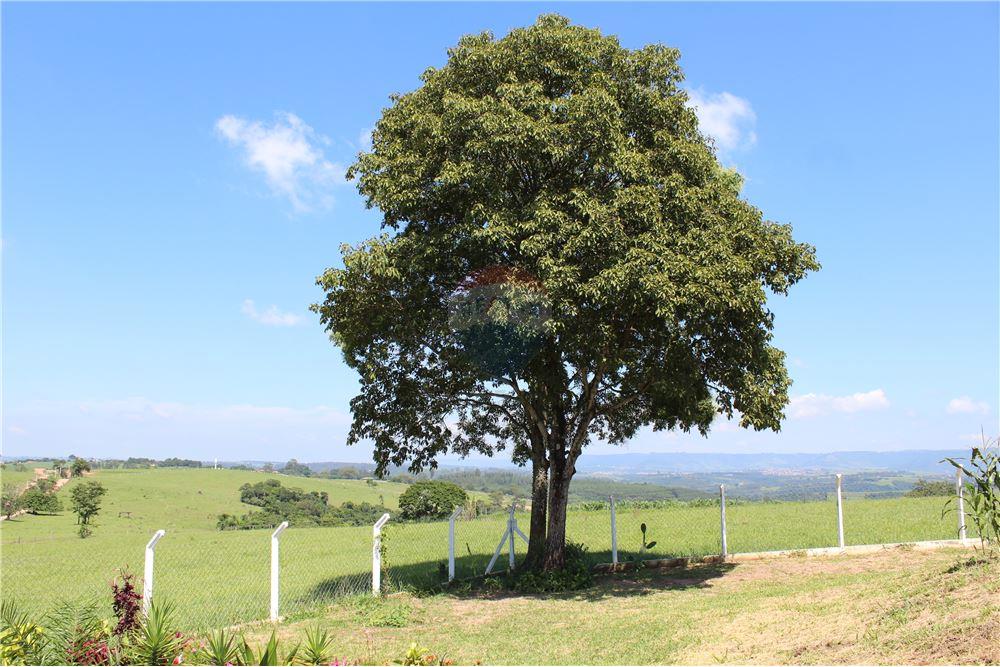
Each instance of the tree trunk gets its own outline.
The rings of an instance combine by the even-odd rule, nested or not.
[[[543,455],[533,456],[532,467],[532,493],[528,551],[525,562],[525,568],[529,570],[540,570],[544,562],[546,542],[546,532],[548,489],[548,465]]]
[[[549,570],[561,569],[565,562],[566,513],[568,502],[568,493],[573,471],[566,463],[565,456],[552,457],[549,470],[548,519],[544,565],[544,569]]]

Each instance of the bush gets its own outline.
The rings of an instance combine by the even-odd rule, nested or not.
[[[905,497],[925,497],[942,496],[946,497],[955,495],[955,487],[952,482],[944,481],[930,481],[922,479],[918,479],[913,488],[905,494]]]
[[[272,528],[285,521],[296,527],[323,526],[350,526],[371,525],[388,510],[383,506],[348,501],[339,506],[329,506],[327,492],[305,492],[300,489],[284,487],[278,480],[271,479],[254,484],[245,484],[239,488],[242,502],[263,508],[258,512],[251,512],[238,516],[231,514],[220,514],[217,518],[218,530]]]
[[[567,542],[565,549],[565,556],[564,567],[559,570],[536,572],[526,572],[513,574],[509,583],[511,589],[523,593],[544,593],[570,591],[588,588],[593,585],[594,578],[586,547],[580,543]]]
[[[40,489],[34,488],[24,493],[21,499],[22,507],[30,513],[35,515],[42,514],[54,514],[63,511],[63,505],[60,499],[52,493],[46,493]]]
[[[464,506],[468,499],[466,492],[455,484],[449,482],[435,481],[418,481],[410,486],[400,497],[399,502],[400,513],[403,519],[436,518],[444,518],[449,516],[456,506]]]
[[[70,468],[72,477],[77,477],[81,476],[86,472],[91,472],[91,466],[89,462],[84,459],[77,458],[73,460]]]
[[[2,488],[2,498],[0,498],[0,511],[5,517],[9,518],[21,508],[21,497],[18,488],[12,484],[4,484]]]

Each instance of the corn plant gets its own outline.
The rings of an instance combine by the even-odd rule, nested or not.
[[[965,514],[972,522],[978,533],[983,550],[1000,551],[1000,440],[995,439],[991,440],[983,436],[983,446],[973,448],[967,466],[952,458],[943,459],[960,471],[965,482],[963,490]],[[951,498],[946,504],[944,512],[958,511],[954,504],[958,498]]]

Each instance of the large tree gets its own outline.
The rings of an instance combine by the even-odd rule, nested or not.
[[[348,171],[369,203],[383,212],[383,235],[342,251],[344,268],[329,269],[318,279],[327,296],[315,309],[348,363],[360,373],[361,391],[352,401],[351,442],[373,441],[378,470],[407,463],[415,470],[431,466],[443,452],[510,453],[516,463],[531,465],[533,476],[528,565],[555,569],[563,564],[568,489],[582,451],[593,439],[622,444],[643,427],[707,431],[716,417],[737,418],[744,427],[779,430],[790,383],[782,352],[771,345],[773,318],[767,304],[768,292],[783,294],[817,264],[813,247],[793,241],[791,227],[765,220],[759,210],[740,197],[741,177],[722,167],[687,102],[678,51],[659,44],[629,51],[615,39],[556,16],[541,16],[536,24],[498,39],[487,33],[462,38],[443,67],[426,69],[415,92],[394,96],[373,130],[372,145]]]

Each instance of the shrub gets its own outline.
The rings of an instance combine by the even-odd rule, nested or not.
[[[140,614],[142,597],[136,589],[134,575],[125,570],[121,570],[118,577],[112,583],[112,592],[113,596],[112,609],[118,622],[115,627],[113,633],[119,636],[130,634],[139,628],[142,619]]]
[[[468,499],[466,492],[455,484],[448,482],[424,480],[413,483],[399,498],[400,515],[405,519],[434,518],[443,518],[449,516],[456,506],[464,506]]]
[[[77,477],[82,476],[84,472],[88,472],[92,469],[90,463],[84,459],[77,458],[73,460],[71,467],[71,473],[73,477]]]
[[[945,481],[930,481],[922,479],[918,479],[913,488],[905,494],[905,497],[916,497],[951,496],[955,494],[955,487],[951,482]]]
[[[61,500],[54,494],[45,492],[37,488],[33,488],[24,493],[21,499],[22,507],[30,513],[35,515],[42,514],[54,514],[63,510],[63,506]]]
[[[196,658],[201,664],[214,665],[231,665],[238,664],[239,656],[239,649],[235,642],[235,637],[223,629],[209,633],[202,647],[197,651]]]
[[[410,666],[454,665],[453,661],[445,658],[440,658],[425,647],[419,646],[416,642],[412,642],[402,660],[396,661],[396,664]]]
[[[267,666],[272,665],[288,665],[293,663],[299,646],[295,647],[282,657],[279,652],[279,642],[274,631],[272,631],[270,638],[266,645],[257,652],[243,639],[239,647],[239,657],[238,664]]]
[[[42,664],[42,653],[45,641],[43,630],[38,624],[30,620],[27,615],[20,612],[11,600],[5,600],[0,607],[0,664],[13,665]]]
[[[516,573],[511,577],[510,586],[513,590],[524,593],[544,593],[570,591],[584,589],[593,585],[593,574],[588,555],[586,546],[578,543],[566,542],[564,565],[562,569],[549,571]]]
[[[9,519],[11,516],[21,508],[21,499],[17,486],[10,484],[4,484],[2,488],[2,496],[0,496],[0,512]]]
[[[56,481],[53,476],[48,476],[37,480],[35,484],[35,488],[43,492],[48,493],[54,491]]]
[[[350,526],[371,525],[388,510],[383,506],[348,501],[339,506],[329,507],[328,494],[324,492],[305,492],[300,489],[284,487],[279,481],[274,479],[252,484],[244,484],[240,489],[241,500],[245,503],[261,507],[263,511],[246,513],[241,516],[226,513],[217,515],[217,526],[218,530],[272,528],[285,520],[295,526]]]

